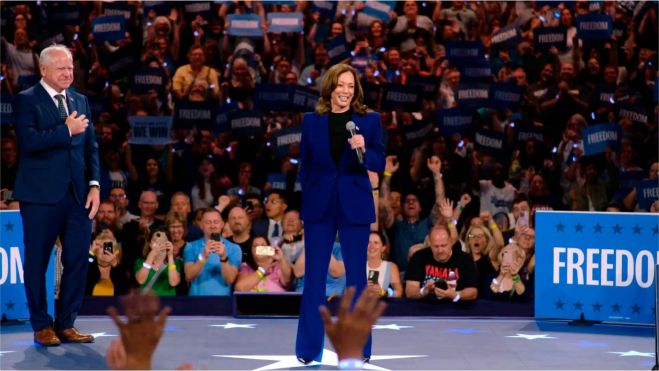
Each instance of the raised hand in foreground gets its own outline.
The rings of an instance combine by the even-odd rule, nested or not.
[[[151,293],[144,294],[134,291],[120,299],[121,306],[128,322],[122,321],[119,317],[118,310],[114,307],[110,307],[107,311],[120,331],[120,339],[112,343],[108,349],[106,356],[108,365],[112,369],[151,369],[151,360],[162,334],[168,316],[171,311],[171,307],[165,307],[158,313],[160,301],[158,297]]]
[[[345,291],[342,297],[336,321],[332,319],[329,311],[326,306],[321,306],[319,310],[324,323],[326,333],[330,340],[337,354],[339,360],[348,359],[363,359],[363,349],[368,339],[372,327],[383,313],[387,304],[379,300],[379,296],[375,294],[370,290],[364,290],[351,311],[350,306],[355,293],[355,287],[349,287]]]

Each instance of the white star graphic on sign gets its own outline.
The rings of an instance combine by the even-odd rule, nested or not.
[[[11,353],[16,351],[0,351],[0,357],[1,357],[6,353]]]
[[[373,325],[372,329],[375,330],[381,330],[379,329],[386,330],[395,330],[399,331],[400,329],[409,328],[413,328],[413,326],[400,326],[396,324],[390,324],[388,325]]]
[[[227,323],[223,325],[209,325],[212,327],[222,327],[225,329],[241,328],[254,329],[255,324],[239,324],[231,323]]]
[[[91,333],[91,334],[94,338],[105,337],[115,337],[119,335],[108,334],[105,332],[100,332],[98,333]]]
[[[655,353],[651,352],[648,352],[648,353],[631,350],[632,351],[622,352],[608,352],[608,353],[621,355],[619,356],[624,357],[633,356],[646,357],[655,357]]]
[[[506,337],[513,338],[523,338],[528,340],[543,339],[555,339],[555,337],[552,337],[547,334],[538,335],[534,335],[524,334],[519,333],[514,336],[508,336]]]
[[[338,358],[336,353],[328,349],[324,349],[323,356],[320,362],[313,361],[313,362],[305,366],[298,361],[296,356],[258,355],[213,355],[214,357],[229,358],[270,361],[276,361],[273,363],[256,369],[253,371],[271,370],[307,367],[312,367],[317,368],[318,365],[338,367]],[[425,355],[403,355],[381,356],[374,355],[370,357],[370,362],[382,360],[399,359],[425,357]],[[366,363],[363,369],[380,370],[386,370],[388,369],[374,365],[371,363]]]

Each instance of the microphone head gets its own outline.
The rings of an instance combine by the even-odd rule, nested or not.
[[[346,124],[346,130],[350,131],[354,131],[356,128],[356,124],[352,121],[348,121]]]

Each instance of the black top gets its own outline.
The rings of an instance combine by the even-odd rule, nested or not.
[[[329,143],[331,155],[337,168],[349,136],[349,134],[345,127],[347,122],[352,121],[352,110],[349,110],[343,113],[329,113]]]

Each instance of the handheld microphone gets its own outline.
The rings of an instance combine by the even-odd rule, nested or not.
[[[351,138],[352,137],[356,134],[356,124],[352,121],[348,121],[346,124],[346,129],[350,134]],[[365,155],[364,154],[360,148],[356,148],[355,150],[359,163],[363,165],[364,161],[363,156]]]

